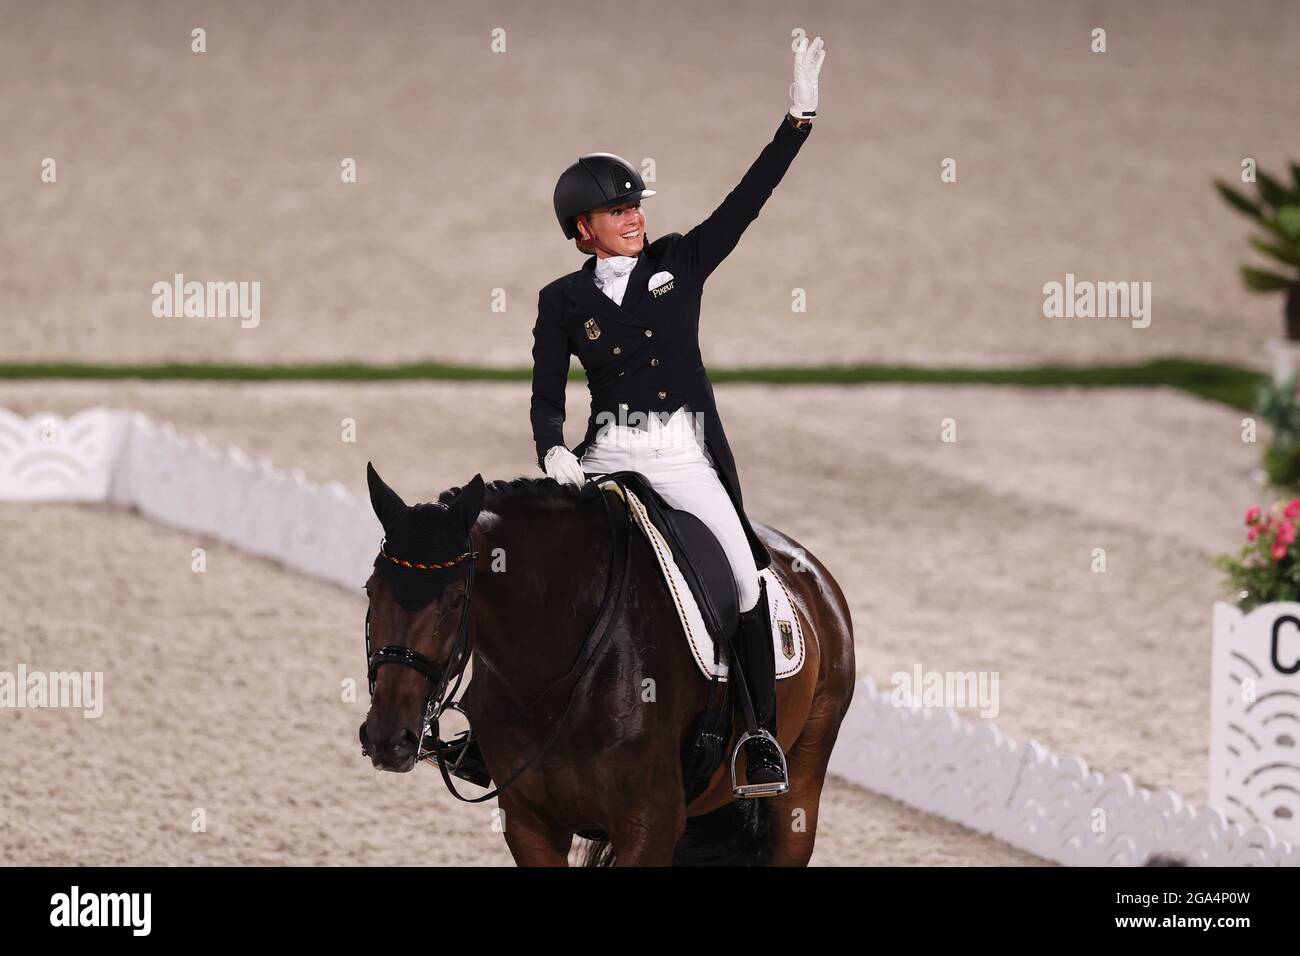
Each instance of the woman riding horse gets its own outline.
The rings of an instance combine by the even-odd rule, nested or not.
[[[760,733],[745,742],[747,777],[753,797],[786,792],[785,762],[776,738],[775,663],[765,585],[759,573],[772,560],[745,516],[735,464],[717,410],[697,338],[703,283],[732,250],[782,178],[810,132],[818,101],[818,75],[825,54],[820,36],[796,51],[790,106],[775,135],[732,192],[709,217],[686,234],[670,233],[653,242],[646,240],[641,200],[654,195],[632,164],[609,152],[584,155],[561,175],[554,191],[554,209],[565,236],[589,257],[582,267],[541,289],[534,335],[531,419],[539,464],[547,475],[562,483],[582,485],[588,472],[640,471],[668,505],[694,514],[714,533],[729,558],[742,610],[733,648],[750,692]],[[564,444],[565,392],[570,356],[576,354],[584,368],[591,397],[591,412],[584,440],[571,452]]]

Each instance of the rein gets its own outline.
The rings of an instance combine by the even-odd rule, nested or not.
[[[619,562],[619,538],[608,495],[599,488],[600,476],[592,481],[605,510],[609,531],[611,559],[601,604],[570,669],[521,711],[526,715],[569,683],[565,705],[540,748],[499,786],[483,795],[472,799],[459,793],[446,767],[445,753],[457,747],[436,738],[438,719],[449,709],[464,712],[455,698],[472,652],[468,624],[477,553],[472,550],[472,540],[467,532],[465,552],[448,561],[425,565],[407,561],[387,553],[381,544],[380,554],[392,563],[418,570],[444,570],[470,560],[456,642],[445,669],[411,648],[392,644],[372,653],[369,608],[366,619],[366,645],[370,694],[373,701],[377,670],[386,663],[414,668],[430,682],[416,763],[434,757],[447,788],[453,797],[465,803],[481,803],[506,791],[523,773],[536,764],[558,737],[588,668],[606,643],[622,611],[630,569],[632,527],[631,509],[626,510],[626,532],[622,540],[622,572],[614,576]],[[436,737],[432,749],[424,750],[424,740],[431,729]],[[472,727],[464,745],[473,739]],[[450,693],[446,688],[454,680]]]

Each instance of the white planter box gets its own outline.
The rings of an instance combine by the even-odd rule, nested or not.
[[[1262,824],[1293,844],[1300,844],[1300,603],[1288,602],[1265,604],[1245,615],[1233,605],[1220,602],[1214,605],[1209,803],[1231,821],[1243,825]]]

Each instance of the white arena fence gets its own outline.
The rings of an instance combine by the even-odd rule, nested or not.
[[[840,778],[999,839],[1042,858],[1070,865],[1143,865],[1154,853],[1180,857],[1193,865],[1300,865],[1300,852],[1265,825],[1232,823],[1221,809],[1191,806],[1175,792],[1140,789],[1129,775],[1092,772],[1082,759],[1058,757],[1036,741],[1015,742],[988,722],[971,722],[948,710],[895,706],[870,678],[860,678],[829,769]],[[216,448],[203,437],[187,437],[138,413],[91,407],[66,419],[48,413],[24,418],[0,408],[0,502],[108,502],[129,507],[156,521],[211,537],[309,575],[352,589],[367,577],[382,531],[366,497],[354,495],[335,482],[322,485],[231,448]]]

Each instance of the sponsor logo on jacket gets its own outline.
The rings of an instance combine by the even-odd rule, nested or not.
[[[667,271],[662,271],[652,276],[648,283],[648,289],[656,299],[661,295],[673,290],[674,286],[674,277],[672,273]]]

